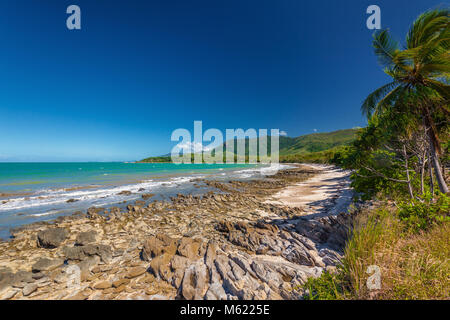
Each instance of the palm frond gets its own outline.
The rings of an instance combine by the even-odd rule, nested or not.
[[[425,12],[418,17],[413,24],[410,29],[408,33],[406,41],[408,49],[416,48],[429,41],[444,29],[448,27],[450,10],[446,8],[442,9],[436,9]]]
[[[370,94],[364,101],[361,107],[361,110],[363,114],[369,118],[372,115],[376,108],[379,101],[381,100],[399,84],[397,80],[387,84],[379,88]]]
[[[396,64],[393,61],[396,55],[399,51],[399,45],[390,35],[388,30],[384,30],[373,33],[373,44],[374,50],[380,64],[387,67],[392,67]]]
[[[450,85],[431,79],[427,79],[425,83],[426,83],[426,86],[434,90],[446,101],[450,101]]]
[[[391,107],[395,105],[404,98],[404,93],[407,89],[403,86],[399,85],[387,94],[380,100],[378,102],[374,110],[374,113],[380,113],[387,109],[387,108]],[[408,97],[408,95],[405,96]]]

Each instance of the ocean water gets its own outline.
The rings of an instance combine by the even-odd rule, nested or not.
[[[103,163],[0,163],[0,238],[8,238],[10,228],[38,221],[54,219],[58,216],[71,214],[78,211],[83,211],[93,206],[106,208],[113,206],[123,207],[136,200],[142,200],[142,193],[153,193],[157,195],[148,201],[165,199],[178,193],[200,194],[209,191],[208,188],[199,187],[197,179],[250,179],[264,176],[268,167],[260,165],[238,164],[186,164],[158,163],[125,163],[119,162]],[[120,193],[129,190],[131,194]]]

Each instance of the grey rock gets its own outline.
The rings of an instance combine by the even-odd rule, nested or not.
[[[45,275],[43,274],[45,273],[39,272],[35,273],[33,273],[32,278],[36,280],[42,279]]]
[[[38,245],[39,247],[48,248],[55,248],[59,246],[67,237],[68,236],[68,232],[66,229],[62,228],[50,228],[52,229],[47,229],[39,232],[37,235],[37,239]]]
[[[205,300],[227,300],[227,295],[221,283],[216,282],[212,284],[211,284],[207,291],[205,295]]]
[[[67,247],[67,246],[63,248],[63,253],[67,260],[83,260],[86,256],[84,252],[83,247]]]
[[[32,272],[37,273],[41,272],[42,271],[50,271],[55,269],[63,265],[65,260],[61,259],[56,259],[40,258],[32,267]]]
[[[6,292],[6,293],[2,295],[0,299],[4,300],[8,300],[13,298],[20,290],[15,289],[11,289],[7,291]]]
[[[30,283],[34,281],[33,277],[32,279],[32,274],[31,272],[23,271],[17,271],[13,276],[12,281],[12,285],[15,287],[21,287],[25,286],[26,283]]]
[[[283,254],[283,258],[284,256],[288,261],[299,264],[304,265],[311,266],[315,266],[314,261],[310,256],[308,252],[302,247],[298,246],[292,246],[286,250]]]
[[[0,293],[5,292],[12,287],[12,286],[14,282],[14,274],[11,272],[2,272],[4,273],[0,273]]]
[[[109,263],[112,258],[112,251],[110,246],[101,244],[87,244],[89,245],[82,246],[68,247],[64,247],[63,252],[65,256],[68,260],[76,260],[80,261],[86,259],[84,258],[95,256],[99,256],[104,263]]]
[[[29,295],[35,291],[37,290],[38,286],[35,284],[28,284],[23,288],[22,292],[24,296],[28,296]]]
[[[97,238],[97,232],[93,230],[84,232],[78,234],[76,240],[76,245],[83,246],[96,242]]]

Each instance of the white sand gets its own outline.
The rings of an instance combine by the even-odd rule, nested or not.
[[[303,165],[319,171],[315,176],[303,182],[287,187],[274,195],[272,200],[266,202],[293,207],[301,207],[309,214],[315,214],[322,213],[327,208],[328,214],[336,214],[345,209],[350,203],[353,192],[350,187],[350,182],[349,178],[350,172],[333,166],[313,164]]]

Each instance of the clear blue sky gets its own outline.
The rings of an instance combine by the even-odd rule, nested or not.
[[[259,0],[129,0],[125,1],[97,0],[1,0],[0,9],[0,161],[99,161],[134,160],[167,153],[171,150],[170,134],[176,128],[192,129],[194,120],[202,120],[205,128],[279,128],[291,136],[349,128],[367,124],[360,112],[360,105],[367,94],[387,81],[373,54],[371,47],[371,31],[366,28],[366,8],[373,3],[381,6],[382,28],[388,27],[402,41],[410,24],[421,12],[444,2],[429,0],[347,0],[343,1]],[[66,27],[66,8],[72,4],[80,5],[82,13],[82,31],[69,31]]]

